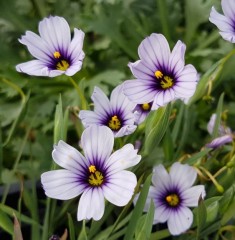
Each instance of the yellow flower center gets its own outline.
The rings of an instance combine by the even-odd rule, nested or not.
[[[69,68],[69,64],[66,60],[62,60],[58,62],[56,66],[56,69],[59,70],[65,71]]]
[[[166,197],[165,199],[169,205],[174,207],[178,205],[180,200],[178,196],[179,195],[173,194],[171,194],[167,196]]]
[[[55,58],[60,58],[61,56],[60,52],[56,51],[55,51],[53,55],[54,55]]]
[[[150,104],[149,103],[145,103],[143,104],[142,105],[142,109],[146,111],[150,109]]]
[[[155,70],[155,76],[159,81],[160,79],[160,84],[163,89],[167,89],[172,87],[174,83],[172,78],[171,78],[168,76],[164,76],[164,75],[161,71],[157,70],[156,72]]]
[[[119,130],[121,127],[121,122],[116,115],[112,117],[108,124],[109,127],[113,130]]]
[[[95,186],[99,186],[103,183],[104,179],[104,178],[101,172],[96,170],[96,167],[94,165],[90,165],[89,167],[89,171],[91,174],[90,173],[88,181],[90,185]]]

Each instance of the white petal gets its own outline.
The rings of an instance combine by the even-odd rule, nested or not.
[[[41,36],[47,43],[50,48],[53,52],[58,51],[63,51],[67,56],[70,42],[71,42],[71,35],[69,26],[67,22],[64,18],[55,16],[55,17],[50,16],[52,17],[46,18],[44,18],[39,24],[39,32]]]
[[[152,105],[152,109],[155,110],[158,108],[160,107],[158,106],[163,106],[172,101],[175,100],[175,95],[173,89],[168,89],[165,91],[160,91],[156,94]]]
[[[41,176],[41,180],[45,193],[48,197],[57,199],[62,200],[66,200],[71,199],[79,195],[83,192],[85,186],[81,184],[79,184],[78,175],[74,173],[67,170],[61,169],[59,170],[55,170],[43,173]]]
[[[93,165],[99,164],[103,164],[109,157],[113,149],[114,139],[113,133],[108,127],[104,126],[101,126],[93,125],[85,129],[81,137],[81,145],[82,145],[85,156],[90,162],[90,164],[95,164]]]
[[[135,174],[131,172],[123,170],[123,171],[115,173],[108,178],[108,183],[102,186],[103,192],[106,199],[113,204],[117,206],[123,206],[127,204],[131,199],[134,193],[134,188],[136,187],[137,181]]]
[[[102,217],[104,213],[104,208],[105,208],[103,192],[102,192],[101,188],[91,188],[84,191],[84,192],[81,196],[78,207],[77,218],[78,222],[79,221],[86,219],[88,220],[92,218],[96,221],[100,220]]]
[[[57,145],[54,146],[54,149],[52,153],[52,156],[55,162],[60,166],[72,172],[79,174],[79,172],[83,172],[83,169],[88,167],[88,163],[87,161],[81,153],[77,150],[63,141],[61,140],[60,140]]]
[[[206,194],[205,191],[205,187],[202,185],[197,185],[185,190],[182,194],[183,202],[184,205],[190,207],[194,207],[198,206],[199,197],[202,196],[200,197],[204,198]]]
[[[138,126],[134,125],[134,117],[133,115],[133,120],[131,125],[126,125],[121,128],[118,132],[114,132],[114,134],[115,138],[119,137],[123,137],[123,136],[132,134],[136,129],[137,127]]]
[[[170,54],[170,50],[169,45],[165,37],[161,34],[159,34],[153,33],[142,41],[138,49],[138,52],[141,60],[145,61],[149,66],[153,70],[155,67],[155,71],[160,70],[165,67],[166,68],[168,67],[168,63]]]
[[[74,36],[69,47],[69,55],[70,55],[73,62],[75,61],[82,60],[83,60],[84,56],[85,56],[83,52],[83,54],[81,54],[83,46],[84,37],[85,35],[83,31],[75,28],[74,31]]]
[[[175,210],[177,211],[172,211],[169,217],[167,224],[168,224],[168,228],[169,230],[172,235],[178,235],[184,232],[189,229],[193,221],[193,215],[191,210],[185,207],[180,207],[182,208]]]
[[[34,33],[30,31],[26,31],[26,33],[20,40],[19,38],[19,42],[27,46],[28,49],[31,54],[31,55],[40,60],[42,60],[45,62],[50,63],[50,57],[52,53],[51,49],[50,49],[46,43],[41,37]]]
[[[223,13],[224,11],[225,16],[229,18],[233,21],[235,20],[235,5],[234,0],[222,0],[221,2]]]
[[[107,117],[105,116],[110,115],[111,109],[109,100],[102,90],[98,87],[95,87],[91,98],[93,100],[94,104],[94,111],[101,116]]]
[[[65,72],[66,75],[68,76],[72,76],[77,73],[77,72],[81,70],[82,64],[83,62],[82,61],[84,57],[85,56],[83,52],[80,54],[80,55],[84,56],[80,59],[82,60],[79,60],[74,63],[73,62],[71,66],[70,64],[70,66]]]
[[[177,80],[177,82],[197,82],[198,80],[198,75],[196,70],[194,66],[190,64],[186,65],[182,71],[178,72],[177,76],[176,74]]]
[[[16,68],[17,71],[20,72],[27,73],[25,74],[36,76],[49,76],[49,72],[48,68],[45,63],[39,60],[33,60],[23,63],[17,65]]]
[[[138,164],[141,159],[141,155],[137,155],[137,151],[132,144],[127,144],[112,154],[106,162],[105,165],[109,170],[109,173],[115,173],[115,172],[123,170],[136,165],[137,164]]]
[[[169,174],[171,178],[171,183],[172,181],[173,186],[176,186],[182,191],[191,187],[195,181],[197,176],[197,174],[196,170],[192,167],[186,164],[181,164],[177,162],[171,166],[171,168]]]
[[[97,125],[101,125],[102,121],[102,119],[99,115],[92,111],[88,110],[81,110],[79,113],[78,117],[80,118],[82,122],[85,127],[86,128],[94,124]]]
[[[134,102],[135,103],[141,104],[145,103],[152,102],[154,98],[157,91],[151,86],[151,82],[150,81],[140,80],[136,79],[138,80],[128,80],[124,82],[123,92],[129,99],[129,100]]]
[[[122,112],[124,116],[131,113],[133,115],[131,115],[134,119],[134,115],[132,113],[133,110],[136,104],[135,104],[132,102],[124,95],[123,90],[123,84],[119,85],[112,91],[110,98],[110,103],[114,112]]]
[[[171,209],[170,209],[163,205],[159,206],[156,206],[155,212],[154,213],[154,217],[155,223],[159,222],[162,223],[166,222],[169,218],[171,213]]]
[[[157,166],[153,169],[152,181],[153,185],[160,191],[158,193],[169,189],[171,183],[169,174],[168,173],[162,164],[161,164]]]
[[[223,32],[232,32],[230,33],[234,32],[233,27],[233,22],[227,17],[217,12],[213,6],[210,13],[210,15],[209,20],[218,27],[219,30]]]
[[[174,72],[174,74],[176,74],[181,71],[184,67],[185,61],[184,63],[184,58],[186,47],[186,45],[180,41],[178,41],[173,49],[171,54],[170,56],[169,63],[170,71]]]
[[[129,66],[132,73],[136,78],[140,79],[153,80],[151,79],[155,78],[154,74],[156,70],[156,67],[155,67],[152,69],[149,67],[147,63],[146,64],[143,60],[139,60],[133,63],[129,63],[128,66]]]

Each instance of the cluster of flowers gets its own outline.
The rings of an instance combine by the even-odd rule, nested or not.
[[[133,133],[136,129],[145,119],[149,112],[177,99],[182,99],[185,103],[194,94],[198,80],[197,70],[191,64],[185,65],[184,57],[186,46],[179,40],[171,51],[165,37],[161,34],[153,33],[142,41],[138,49],[139,60],[128,65],[132,73],[136,79],[125,81],[113,90],[109,99],[99,87],[95,87],[91,98],[94,103],[94,111],[88,110],[81,110],[78,116],[81,120],[85,128],[81,138],[81,144],[84,155],[74,148],[61,140],[54,147],[52,154],[54,161],[64,169],[50,171],[42,174],[41,179],[45,193],[49,197],[62,200],[66,200],[81,195],[78,206],[77,220],[90,219],[99,220],[103,216],[105,207],[105,199],[117,206],[124,206],[132,199],[137,182],[135,174],[127,170],[140,162],[141,158],[132,144],[126,144],[120,149],[112,153],[115,138],[121,137]],[[84,33],[80,30],[74,28],[74,36],[71,41],[70,27],[63,17],[51,17],[42,20],[39,24],[39,35],[29,31],[20,39],[21,43],[27,46],[28,50],[36,59],[16,66],[17,71],[32,75],[53,77],[63,74],[71,76],[81,69],[84,57],[83,46]],[[154,224],[167,222],[168,228],[172,235],[178,235],[190,228],[194,217],[189,207],[197,207],[199,198],[205,196],[204,185],[192,186],[196,179],[197,173],[193,167],[176,162],[171,167],[169,173],[162,164],[153,168],[152,182],[144,210],[148,211],[150,203],[153,199],[155,207]],[[222,0],[222,6],[226,16],[219,15],[212,7],[210,21],[216,24],[221,31],[221,35],[227,40],[235,42],[233,14],[229,5],[233,5],[233,0]],[[210,122],[208,132],[212,133],[214,123]]]

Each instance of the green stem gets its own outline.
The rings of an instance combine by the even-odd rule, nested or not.
[[[18,164],[20,160],[26,143],[31,129],[31,125],[30,124],[29,128],[28,128],[26,133],[19,150],[17,157],[15,161],[15,163],[12,170],[13,174],[15,173],[18,166]],[[10,183],[8,183],[5,188],[5,191],[4,191],[1,203],[4,204],[10,188]]]
[[[235,54],[235,49],[231,50],[222,60],[222,65],[224,65],[229,59],[231,57]]]
[[[22,102],[25,102],[26,101],[26,97],[24,93],[21,89],[20,87],[19,87],[15,84],[8,80],[4,78],[1,78],[2,81],[14,89],[18,92],[22,99]]]
[[[78,84],[76,83],[72,77],[69,77],[69,79],[72,84],[75,88],[80,98],[83,111],[84,110],[88,109],[87,108],[86,100],[83,93],[80,88]]]

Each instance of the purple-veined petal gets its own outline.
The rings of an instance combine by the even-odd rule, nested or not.
[[[82,61],[84,57],[85,56],[83,52],[80,54],[84,56],[81,58],[82,59],[77,61],[71,65],[70,66],[65,72],[66,75],[68,76],[72,76],[76,73],[81,70],[82,64],[83,62]]]
[[[153,86],[149,84],[149,81],[142,80],[138,80],[128,80],[124,82],[123,92],[129,99],[129,100],[139,104],[142,104],[148,102],[152,102],[154,98],[157,91],[156,90]]]
[[[184,58],[186,47],[186,45],[180,41],[178,41],[174,47],[170,56],[169,61],[169,65],[170,71],[177,75],[184,67],[185,61],[184,63]]]
[[[189,208],[185,207],[180,207],[182,208],[175,210],[177,211],[171,211],[168,221],[167,220],[168,228],[169,230],[172,235],[178,235],[184,232],[189,229],[193,221],[193,216],[192,212]]]
[[[155,78],[154,74],[156,70],[156,68],[152,69],[149,67],[147,63],[146,64],[143,60],[139,60],[133,63],[129,63],[128,65],[132,73],[136,78],[140,79],[149,80],[153,80],[153,78]]]
[[[93,100],[94,104],[94,111],[98,114],[102,116],[106,116],[110,114],[111,110],[110,104],[109,100],[102,90],[98,87],[95,87],[91,98]]]
[[[211,142],[207,144],[206,143],[206,147],[211,148],[218,148],[224,145],[233,141],[233,137],[229,134],[226,134],[226,135],[219,137],[216,138]]]
[[[132,144],[127,144],[118,150],[113,153],[106,162],[105,165],[109,170],[109,174],[117,172],[130,167],[134,166],[139,163],[140,159],[141,161],[141,156],[139,155],[137,155],[137,151]]]
[[[63,51],[67,56],[68,52],[68,48],[71,41],[71,35],[69,26],[67,22],[64,18],[55,16],[55,17],[50,16],[52,17],[46,18],[44,18],[39,24],[39,32],[41,37],[47,42],[48,46],[52,49],[53,53],[56,51]]]
[[[159,190],[159,193],[163,191],[165,191],[169,189],[171,183],[169,174],[168,173],[162,164],[160,164],[153,169],[152,182],[155,188]]]
[[[175,99],[175,95],[173,89],[170,88],[164,91],[159,91],[155,96],[152,106],[152,110],[155,110],[159,108],[159,106],[163,106],[172,101]]]
[[[197,176],[197,174],[196,170],[192,167],[186,164],[184,164],[184,165],[177,162],[172,165],[169,173],[171,180],[173,186],[177,186],[181,191],[185,191],[184,190],[191,187],[195,181]]]
[[[102,119],[99,115],[92,111],[88,110],[81,110],[79,113],[78,117],[80,118],[85,128],[86,128],[94,124],[95,125],[101,125],[102,123]]]
[[[162,223],[166,222],[168,219],[171,213],[171,209],[166,207],[165,205],[160,205],[162,206],[156,206],[155,212],[154,213],[154,217],[155,223],[159,222]]]
[[[46,43],[41,37],[34,33],[30,31],[26,31],[25,35],[20,38],[22,39],[19,39],[19,42],[27,46],[28,50],[31,54],[33,56],[38,59],[43,61],[47,63],[50,63],[50,57],[52,53],[51,49],[49,49]]]
[[[57,199],[62,200],[66,200],[71,199],[79,195],[83,192],[85,186],[79,183],[77,174],[67,170],[61,169],[59,170],[55,170],[43,173],[41,176],[41,180],[45,193],[48,197]]]
[[[86,160],[82,154],[77,150],[63,141],[61,140],[60,140],[57,145],[54,146],[54,149],[52,153],[52,156],[55,162],[60,166],[70,171],[76,173],[78,173],[83,170],[81,169],[87,168],[88,164]]]
[[[205,191],[205,187],[202,185],[197,185],[185,190],[182,194],[183,202],[184,206],[193,207],[194,207],[198,206],[198,202],[201,195],[202,198],[204,198],[206,194]]]
[[[232,42],[230,43],[235,43],[235,36],[234,32],[230,33],[232,32],[219,32],[220,34],[223,38],[224,39],[227,41]]]
[[[183,70],[179,72],[176,76],[177,78],[177,82],[196,82],[198,81],[198,77],[197,72],[194,66],[190,64],[187,64],[183,69]]]
[[[86,158],[90,163],[91,164],[101,164],[105,162],[109,157],[113,149],[114,139],[113,133],[108,127],[104,126],[102,126],[92,125],[84,130],[84,131],[81,138],[81,144]]]
[[[170,54],[170,50],[169,45],[165,37],[161,34],[152,33],[149,37],[146,37],[141,43],[138,49],[138,52],[141,60],[145,61],[149,66],[149,67],[155,71],[160,70],[164,70],[162,69],[167,68]]]
[[[32,60],[27,62],[19,64],[16,66],[16,70],[19,72],[22,72],[30,75],[39,76],[49,76],[49,70],[45,63],[39,60]],[[57,74],[60,75],[62,74]]]
[[[222,9],[226,17],[227,17],[233,21],[234,21],[235,17],[235,9],[234,0],[222,0],[221,3]]]
[[[85,190],[80,199],[79,202],[78,206],[77,219],[79,221],[87,219],[88,220],[92,218],[96,221],[100,220],[102,217],[104,213],[105,204],[104,203],[104,198],[103,193],[101,188],[91,188],[86,190]]]
[[[133,110],[136,105],[132,102],[124,95],[123,90],[123,84],[119,85],[112,91],[110,98],[110,103],[114,112],[118,112],[120,110],[125,113],[132,113]],[[134,118],[133,114],[132,114],[132,118]]]
[[[118,172],[109,176],[108,181],[108,183],[102,186],[103,192],[106,199],[113,204],[117,206],[125,206],[131,199],[134,193],[134,188],[136,187],[137,181],[135,174],[131,172],[123,170],[123,171]]]
[[[69,47],[69,55],[70,55],[73,62],[76,61],[81,60],[85,57],[85,53],[81,54],[83,46],[83,42],[84,38],[85,35],[83,31],[75,28],[74,31],[74,36]]]
[[[122,127],[119,131],[115,132],[114,133],[115,137],[122,137],[126,135],[129,135],[135,131],[137,127],[138,126],[134,125],[134,118],[133,116],[133,121],[132,125],[126,125]]]

